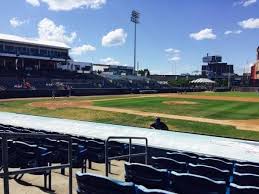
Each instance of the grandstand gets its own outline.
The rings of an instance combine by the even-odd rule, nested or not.
[[[160,90],[170,89],[169,85],[159,83],[153,80],[147,78],[128,75],[120,76],[122,75],[99,75],[93,71],[93,67],[89,68],[89,71],[85,72],[79,72],[74,68],[67,68],[76,64],[69,55],[69,48],[66,44],[47,41],[28,39],[12,35],[0,34],[0,85],[1,97],[16,97],[51,96],[51,90],[57,90],[57,95],[64,95],[66,88],[70,88],[73,95],[80,95],[99,94],[98,89],[102,89],[105,94],[138,92],[140,90],[154,90],[158,92]],[[114,68],[117,70],[114,65],[110,69]],[[89,65],[95,66],[92,64],[87,64]],[[19,93],[14,95],[19,91]]]

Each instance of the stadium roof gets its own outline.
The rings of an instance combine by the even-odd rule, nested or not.
[[[70,47],[64,43],[52,41],[43,40],[30,38],[20,37],[20,36],[5,34],[1,34],[0,32],[0,41],[5,41],[19,43],[24,44],[37,45],[49,47],[52,47],[64,49],[70,49]]]
[[[203,84],[201,83],[208,84],[213,84],[216,82],[206,78],[200,78],[192,81],[190,82],[192,83],[200,83]]]

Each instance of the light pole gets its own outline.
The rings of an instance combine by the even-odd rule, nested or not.
[[[136,67],[136,45],[137,39],[136,41],[137,37],[136,38],[137,34],[137,30],[136,29],[137,25],[139,22],[140,13],[135,10],[133,10],[131,16],[131,22],[133,22],[135,27],[134,32],[134,62],[133,75],[135,75]]]

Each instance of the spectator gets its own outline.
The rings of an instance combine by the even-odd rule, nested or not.
[[[165,130],[169,130],[167,125],[163,122],[160,121],[162,120],[158,117],[157,117],[154,123],[150,125],[150,128],[155,129]]]

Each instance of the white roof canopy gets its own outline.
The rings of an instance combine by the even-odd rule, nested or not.
[[[195,80],[194,80],[189,83],[199,84],[203,84],[201,83],[208,84],[213,84],[216,82],[206,78],[200,78]]]
[[[34,38],[27,38],[13,35],[5,34],[1,34],[0,32],[0,41],[5,41],[17,43],[23,44],[27,44],[41,46],[51,47],[63,49],[70,49],[70,47],[64,43],[52,41],[42,40]]]

